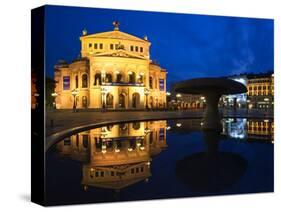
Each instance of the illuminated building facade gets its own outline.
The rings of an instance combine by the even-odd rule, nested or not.
[[[178,93],[174,91],[174,86],[176,85],[172,85],[169,100],[168,107],[171,109],[203,109],[205,106],[206,102],[205,98],[201,95],[197,95],[187,94]]]
[[[61,157],[68,156],[83,163],[82,174],[82,184],[85,190],[90,186],[118,190],[143,180],[147,181],[151,175],[150,168],[153,156],[157,155],[167,147],[166,140],[166,121],[153,121],[149,122],[138,122],[107,126],[79,133],[63,140],[57,144],[57,148]]]
[[[257,76],[253,76],[249,77],[247,87],[248,91],[247,96],[248,94],[248,101],[247,99],[249,109],[255,108],[268,109],[272,109],[274,106],[274,74],[263,74],[265,75]]]
[[[62,62],[58,63],[55,67],[55,81],[57,82],[55,90],[56,95],[56,109],[84,108],[130,109],[161,108],[166,108],[166,71],[150,59],[150,43],[145,35],[144,39],[119,31],[119,22],[114,22],[114,30],[89,35],[85,29],[80,39],[81,43],[81,57],[69,64]]]

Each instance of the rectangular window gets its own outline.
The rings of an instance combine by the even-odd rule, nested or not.
[[[138,52],[138,46],[136,46],[135,49],[136,52]]]
[[[89,48],[93,47],[92,46],[92,43],[89,43]]]
[[[140,52],[143,52],[143,47],[140,47]]]
[[[163,79],[159,79],[159,85],[160,91],[164,91],[165,89],[165,80]]]
[[[111,171],[111,176],[114,176],[114,171]]]
[[[101,171],[101,177],[104,177],[104,171]]]
[[[114,48],[114,44],[110,44],[110,49],[113,50]]]
[[[130,46],[130,50],[133,51],[134,51],[134,46]]]
[[[97,170],[95,173],[95,177],[99,177],[99,172]]]
[[[98,44],[96,42],[94,45],[94,49],[97,49],[98,48]]]
[[[100,49],[103,49],[103,43],[100,43],[99,46]]]
[[[64,76],[63,79],[63,90],[69,90],[70,88],[70,76]]]

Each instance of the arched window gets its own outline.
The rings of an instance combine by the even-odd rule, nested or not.
[[[152,89],[153,89],[153,79],[150,75],[149,80],[149,88]]]
[[[132,71],[129,75],[129,83],[135,83],[135,77],[136,79],[135,74],[134,72],[133,72]]]
[[[116,81],[117,83],[121,83],[123,81],[123,77],[122,74],[118,73],[116,76]]]
[[[132,96],[132,107],[134,108],[138,108],[140,103],[140,94],[138,93],[134,93]]]
[[[109,93],[106,95],[106,107],[109,108],[113,108],[113,95]]]
[[[79,84],[78,83],[78,75],[76,75],[75,78],[75,88],[78,88]]]
[[[107,73],[106,75],[105,82],[108,83],[112,83],[112,75]]]
[[[125,94],[120,94],[119,97],[119,107],[121,108],[125,108]]]
[[[98,73],[96,75],[95,73],[94,85],[98,85],[96,86],[101,85],[101,75],[102,74]]]
[[[82,88],[87,88],[88,86],[88,78],[87,74],[83,74],[82,77]]]

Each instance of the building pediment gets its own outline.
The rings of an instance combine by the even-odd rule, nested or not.
[[[127,33],[126,33],[116,30],[112,31],[104,32],[99,33],[91,34],[80,37],[80,39],[97,38],[105,38],[112,39],[127,40],[136,41],[138,42],[149,43],[149,42],[145,40],[129,34]]]

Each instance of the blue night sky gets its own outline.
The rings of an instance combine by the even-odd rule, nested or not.
[[[89,34],[113,30],[112,22],[117,19],[120,23],[120,31],[128,33],[140,37],[147,35],[149,40],[152,44],[150,49],[151,59],[155,59],[160,63],[161,67],[166,68],[168,72],[167,80],[168,86],[173,82],[198,77],[210,77],[223,76],[243,73],[247,72],[256,73],[273,70],[274,64],[273,54],[274,54],[273,32],[274,24],[273,20],[267,19],[240,18],[169,13],[149,12],[118,10],[71,7],[46,6],[46,71],[48,76],[53,76],[53,68],[57,61],[63,59],[70,62],[77,57],[80,52],[80,37],[83,29],[86,28]]]

